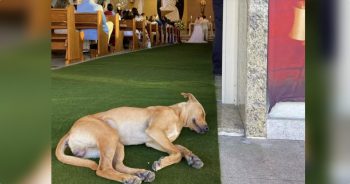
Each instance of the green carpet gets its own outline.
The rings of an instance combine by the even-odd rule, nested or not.
[[[220,183],[220,168],[218,148],[216,105],[214,79],[211,73],[212,68],[211,61],[211,44],[180,44],[172,46],[164,47],[116,56],[108,57],[58,70],[52,72],[52,154],[59,140],[70,128],[74,121],[83,116],[121,106],[130,106],[143,107],[155,105],[170,105],[184,101],[181,92],[192,92],[205,108],[207,115],[207,120],[210,130],[207,134],[201,135],[184,128],[180,136],[175,142],[188,148],[201,158],[205,166],[199,170],[190,167],[184,159],[178,164],[173,165],[156,172],[156,178],[153,184],[215,184]],[[59,162],[53,154],[52,161],[52,182],[58,184],[78,184],[117,183],[97,176],[92,170],[63,164]],[[125,150],[126,154],[125,164],[132,167],[151,169],[152,163],[166,154],[140,144],[139,146],[127,146]]]

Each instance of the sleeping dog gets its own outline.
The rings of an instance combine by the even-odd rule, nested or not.
[[[180,93],[189,100],[169,106],[151,106],[146,108],[124,107],[117,108],[95,114],[85,116],[76,121],[67,134],[61,138],[56,149],[56,156],[58,160],[66,164],[89,168],[96,171],[97,175],[108,179],[113,180],[127,184],[139,184],[143,181],[148,182],[152,182],[155,178],[154,172],[143,169],[133,168],[128,167],[123,164],[124,156],[124,146],[144,144],[147,146],[169,154],[169,155],[154,162],[152,166],[153,171],[157,171],[163,168],[181,161],[182,157],[186,159],[189,165],[197,169],[202,168],[204,164],[198,157],[185,147],[180,145],[175,145],[172,143],[180,134],[183,127],[189,128],[201,134],[207,132],[209,129],[205,119],[205,112],[203,107],[191,93]],[[63,153],[68,146],[75,156],[67,155]],[[86,158],[100,158],[99,164]]]

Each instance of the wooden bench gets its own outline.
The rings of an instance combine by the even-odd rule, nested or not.
[[[106,15],[107,22],[108,21],[109,21],[113,22],[114,26],[114,29],[111,36],[111,40],[115,39],[114,40],[114,50],[115,52],[119,52],[123,50],[123,41],[124,35],[122,31],[120,31],[120,25],[119,14],[115,14],[117,15]]]
[[[83,43],[84,33],[77,31],[75,25],[74,8],[73,4],[65,9],[51,9],[50,15],[51,25],[51,49],[54,51],[65,51],[65,65],[69,64],[75,60],[80,60],[80,61],[84,60],[83,53]],[[61,34],[55,33],[55,30],[61,30],[65,33]]]
[[[174,42],[177,43],[181,43],[181,30],[175,27],[174,28]]]
[[[158,26],[159,28],[158,23],[150,23],[146,26],[148,26],[149,37],[150,37],[152,47],[154,45],[158,45],[160,42],[160,34],[158,28]]]
[[[158,30],[160,37],[160,43],[163,44],[164,44],[166,39],[165,40],[166,35],[166,31],[164,29],[164,25],[158,25]]]
[[[166,37],[165,43],[173,43],[174,39],[174,27],[171,25],[167,25],[166,30],[166,34],[165,39]]]
[[[97,31],[97,51],[96,56],[102,56],[108,54],[108,34],[103,30],[102,13],[101,11],[97,11],[96,13],[75,13],[76,28],[80,30],[89,29],[96,29]]]
[[[142,20],[144,21],[136,21],[136,28],[140,33],[142,41],[142,43],[141,47],[145,47],[146,45],[147,40],[146,35],[147,34],[146,29],[146,20]]]
[[[133,33],[131,37],[125,36],[123,37],[130,38],[132,40],[131,45],[131,49],[134,50],[137,48],[138,44],[138,39],[136,33],[136,23],[135,19],[132,19],[128,20],[121,20],[120,23],[120,30],[124,36],[124,31],[132,31],[132,33]]]

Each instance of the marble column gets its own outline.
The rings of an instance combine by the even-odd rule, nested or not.
[[[238,43],[239,41],[238,52],[238,102],[240,114],[244,123],[245,129],[245,133],[247,137],[266,137],[267,102],[267,57],[268,23],[268,0],[239,0],[239,30]]]

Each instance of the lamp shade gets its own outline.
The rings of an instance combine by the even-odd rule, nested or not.
[[[301,41],[305,41],[305,7],[303,6],[299,7],[296,7],[294,10],[294,22],[290,33],[289,34],[290,37],[295,40]]]

